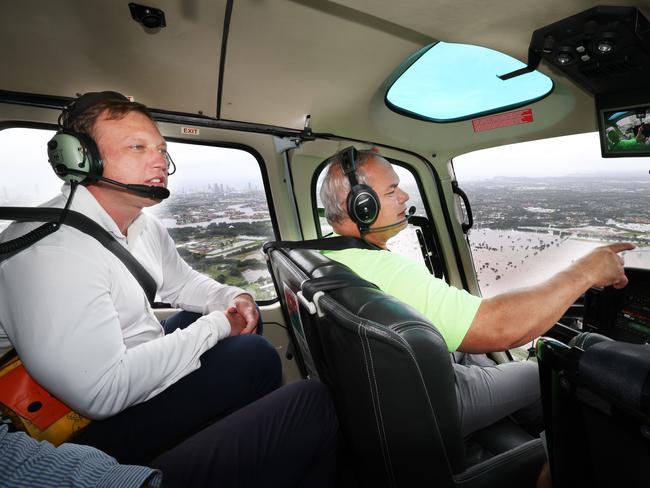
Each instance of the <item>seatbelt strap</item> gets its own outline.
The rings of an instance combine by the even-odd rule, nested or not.
[[[263,245],[263,250],[267,255],[269,250],[280,248],[287,249],[301,249],[324,250],[340,250],[352,248],[375,250],[380,250],[380,248],[359,238],[342,236],[337,236],[329,238],[323,238],[299,241],[274,241],[268,242]]]
[[[68,210],[63,225],[67,225],[93,237],[120,259],[140,284],[144,291],[149,303],[153,305],[157,288],[156,282],[146,270],[125,247],[120,244],[110,233],[92,219],[76,211]],[[58,208],[36,207],[0,207],[0,220],[10,220],[36,222],[54,222],[58,220],[64,210]],[[20,246],[22,237],[0,244],[0,262],[28,246],[25,245],[16,249],[16,241]],[[48,228],[38,240],[52,233]]]
[[[264,253],[268,255],[269,251],[275,249],[340,250],[354,248],[374,250],[379,250],[380,248],[361,239],[353,237],[339,236],[328,238],[324,238],[300,241],[278,241],[268,242],[264,244],[263,249]],[[361,278],[350,270],[349,274],[343,274],[326,277],[312,278],[305,281],[301,287],[302,291],[307,299],[311,301],[316,293],[335,290],[346,287],[370,287],[378,289],[376,285]]]

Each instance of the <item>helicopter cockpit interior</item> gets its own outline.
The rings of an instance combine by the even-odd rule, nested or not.
[[[605,7],[592,0],[562,1],[409,0],[400,3],[358,0],[149,0],[146,4],[101,0],[91,2],[27,0],[0,5],[0,41],[5,48],[0,79],[0,234],[11,220],[36,220],[60,227],[62,212],[31,212],[62,186],[48,143],[59,129],[61,112],[82,93],[112,89],[148,106],[178,168],[167,187],[154,190],[163,203],[148,210],[165,225],[183,261],[214,280],[249,290],[256,298],[268,340],[280,355],[284,383],[317,378],[330,389],[342,429],[344,487],[478,487],[534,486],[540,468],[548,459],[554,487],[650,486],[650,204],[647,162],[650,158],[650,9],[647,2],[615,0]],[[422,264],[429,274],[469,294],[485,298],[547,278],[557,264],[568,265],[580,253],[621,240],[632,240],[639,248],[625,252],[627,287],[590,288],[537,343],[490,353],[493,362],[528,361],[539,363],[545,434],[532,433],[507,419],[467,436],[460,431],[452,356],[437,328],[424,315],[303,242],[332,240],[333,228],[325,219],[319,188],[331,157],[378,150],[393,167],[411,198],[402,215],[408,237],[390,249]],[[163,320],[178,311],[145,285],[155,319]],[[0,245],[0,266],[33,242],[21,239]],[[545,166],[559,169],[551,177],[537,170]]]

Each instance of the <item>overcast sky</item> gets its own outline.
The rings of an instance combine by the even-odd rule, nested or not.
[[[459,182],[507,175],[528,177],[549,176],[561,176],[577,174],[630,173],[649,179],[650,158],[627,158],[601,159],[597,133],[592,133],[500,147],[479,151],[454,158],[454,165]],[[7,129],[0,131],[0,201],[24,205],[41,203],[58,193],[61,183],[47,164],[46,143],[54,132],[30,129]],[[177,191],[205,188],[208,184],[219,183],[236,188],[247,188],[250,182],[260,188],[261,178],[257,161],[248,153],[234,149],[227,149],[185,144],[170,143],[170,151],[178,167],[177,173],[170,178],[170,190]],[[215,160],[225,161],[228,165],[215,165]]]
[[[478,180],[497,176],[540,177],[557,177],[573,175],[589,175],[620,173],[633,174],[649,178],[650,157],[601,158],[598,132],[589,133],[503,146],[477,151],[454,158],[454,166],[458,181]]]
[[[47,161],[46,144],[55,132],[31,129],[7,129],[0,131],[0,201],[16,198],[22,199],[28,198],[20,204],[34,204],[43,202],[58,193],[62,183],[55,175]],[[210,184],[219,183],[239,189],[248,188],[249,182],[261,190],[261,176],[258,163],[253,156],[242,150],[187,144],[169,143],[169,151],[177,166],[177,172],[170,178],[169,186],[172,191],[204,189]]]

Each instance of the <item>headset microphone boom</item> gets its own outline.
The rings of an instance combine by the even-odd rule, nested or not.
[[[48,161],[58,177],[67,182],[85,184],[101,181],[121,188],[127,191],[156,200],[163,200],[170,196],[169,190],[163,187],[122,183],[103,176],[103,163],[96,144],[92,138],[86,134],[74,132],[67,129],[60,129],[47,144]],[[175,172],[175,165],[167,153],[168,164],[173,170],[168,172],[168,176]]]
[[[408,222],[411,218],[415,214],[416,208],[415,206],[411,206],[405,216],[405,218],[398,221],[394,223],[385,226],[370,228],[364,230],[363,234],[373,233],[377,232],[381,232],[395,228],[400,226]]]
[[[96,178],[96,179],[121,188],[136,194],[157,200],[162,200],[167,198],[170,196],[170,192],[167,188],[156,186],[152,186],[137,184],[130,184],[122,183],[102,176],[96,177]],[[56,174],[62,177],[68,174],[87,176],[86,172],[68,168],[61,164],[54,167]]]

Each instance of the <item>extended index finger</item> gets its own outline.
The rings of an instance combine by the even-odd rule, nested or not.
[[[617,253],[628,250],[632,250],[636,247],[635,245],[629,242],[623,242],[625,243],[620,243],[612,244],[608,246],[611,250]]]

